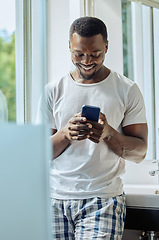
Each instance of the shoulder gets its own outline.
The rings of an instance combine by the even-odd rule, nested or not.
[[[66,75],[61,78],[54,81],[55,80],[53,80],[49,82],[45,85],[45,89],[51,90],[52,89],[58,88],[60,85],[65,83],[69,78],[69,74],[67,75]]]
[[[115,83],[115,84],[120,85],[122,85],[124,87],[125,86],[126,87],[130,87],[130,88],[134,85],[136,84],[131,80],[125,76],[114,71],[111,71],[111,74],[113,79]]]
[[[58,92],[65,86],[63,85],[67,85],[69,78],[69,74],[55,81],[51,81],[45,85],[45,93],[48,97],[49,94],[50,97],[54,95],[55,96],[57,92]]]
[[[135,94],[140,92],[139,88],[138,88],[137,84],[128,78],[114,71],[111,71],[111,77],[110,81],[112,85],[114,91],[118,93],[120,96],[126,100],[130,92],[136,93]]]

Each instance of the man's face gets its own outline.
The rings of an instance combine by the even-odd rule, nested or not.
[[[71,53],[72,61],[76,68],[80,76],[81,77],[86,80],[92,79],[96,74],[100,74],[100,70],[103,65],[103,64],[105,57],[105,53],[107,52],[108,44],[104,42],[102,35],[100,34],[90,37],[82,37],[76,33],[73,33],[72,38],[69,44],[69,46]]]

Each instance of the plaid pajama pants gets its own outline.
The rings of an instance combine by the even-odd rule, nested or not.
[[[62,200],[52,199],[52,240],[56,239],[65,240],[81,240],[92,239],[104,240],[121,240],[122,238],[124,227],[126,209],[125,202],[125,193],[119,196],[106,199],[101,198],[97,197],[89,199],[73,200]]]

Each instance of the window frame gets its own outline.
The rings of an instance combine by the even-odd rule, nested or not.
[[[47,1],[43,0],[21,0],[23,1],[16,0],[16,41],[15,45],[16,53],[16,94],[17,118],[17,124],[32,123],[34,124],[36,120],[36,115],[38,103],[40,96],[44,89],[44,85],[48,82],[47,77],[47,18]]]
[[[134,2],[140,2],[140,3],[153,8],[159,8],[159,0],[129,0],[127,1]]]
[[[133,52],[132,50],[133,56],[133,79],[138,85],[144,97],[146,108],[146,112],[149,130],[148,141],[148,150],[146,158],[147,160],[158,159],[159,157],[159,151],[157,148],[159,140],[159,113],[157,108],[157,104],[159,107],[159,98],[156,86],[159,85],[159,72],[156,66],[159,64],[159,59],[156,53],[156,49],[159,49],[159,45],[157,40],[156,40],[159,36],[157,31],[159,31],[157,24],[159,12],[154,15],[154,11],[159,11],[159,10],[145,5],[142,1],[131,1],[131,7],[132,29],[132,44]],[[123,2],[130,2],[128,0]]]

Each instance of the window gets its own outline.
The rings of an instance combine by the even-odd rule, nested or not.
[[[8,120],[11,121],[16,121],[16,90],[15,69],[15,0],[0,0],[0,7],[1,5],[0,12],[0,122],[3,122]]]
[[[159,153],[157,148],[157,144],[159,140],[159,118],[158,114],[159,96],[159,92],[157,92],[157,85],[159,85],[159,70],[158,72],[159,59],[156,53],[159,51],[159,31],[158,27],[159,15],[159,9],[155,8],[149,4],[149,7],[141,2],[131,2],[126,0],[122,0],[122,14],[123,36],[123,49],[124,71],[124,75],[128,77],[137,83],[144,97],[146,107],[146,111],[149,131],[148,142],[148,151],[146,159],[155,159],[159,157]]]
[[[46,30],[46,9],[47,1],[43,0],[34,1],[26,0],[22,0],[20,1],[16,1],[16,99],[17,111],[16,110],[17,117],[17,124],[31,123],[35,124],[37,109],[38,102],[41,94],[47,81],[47,60],[46,41],[47,37]]]

